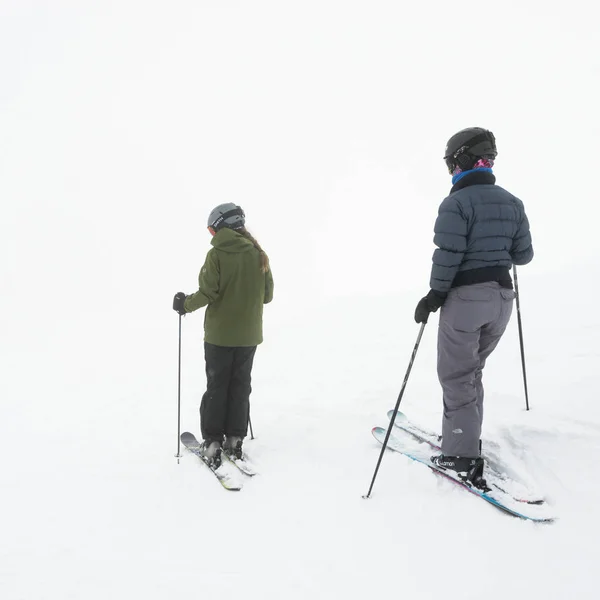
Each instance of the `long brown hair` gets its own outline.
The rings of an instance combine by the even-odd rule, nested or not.
[[[258,242],[248,231],[245,227],[235,230],[249,240],[259,252],[261,261],[261,271],[266,274],[270,269],[270,264],[268,256],[262,248]]]

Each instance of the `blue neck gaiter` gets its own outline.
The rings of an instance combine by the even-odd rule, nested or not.
[[[454,185],[459,181],[465,176],[469,174],[477,171],[482,172],[486,172],[493,173],[493,172],[492,168],[480,167],[481,168],[472,169],[460,172],[452,177],[452,184]]]

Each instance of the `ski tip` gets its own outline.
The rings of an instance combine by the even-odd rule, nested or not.
[[[396,415],[396,421],[408,421],[408,417],[403,413],[399,410]],[[394,410],[389,410],[387,413],[387,418],[391,420],[393,416],[394,412]]]
[[[242,487],[240,486],[231,487],[226,485],[223,485],[223,486],[226,490],[234,492],[238,492],[242,490]]]
[[[372,428],[371,432],[373,437],[381,444],[383,444],[387,434],[387,429],[380,427],[377,426]],[[390,438],[392,437],[391,435]]]

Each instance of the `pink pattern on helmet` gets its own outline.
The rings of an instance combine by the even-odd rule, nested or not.
[[[486,158],[482,158],[477,161],[473,167],[473,169],[482,168],[493,168],[494,163],[493,159]]]

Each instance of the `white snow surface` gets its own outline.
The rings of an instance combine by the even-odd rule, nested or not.
[[[0,401],[0,599],[9,600],[240,598],[597,599],[600,595],[597,563],[600,427],[597,377],[600,354],[598,200],[595,172],[600,122],[600,50],[596,3],[523,0],[461,6],[449,2],[343,1],[116,2],[6,0],[0,4],[0,250]],[[516,475],[544,493],[559,519],[549,526],[511,518],[399,454],[386,453],[370,500],[364,500],[380,450],[370,432],[395,404],[418,331],[412,317],[417,300],[427,291],[435,211],[451,185],[441,157],[447,137],[471,124],[491,128],[498,140],[497,182],[525,200],[537,252],[533,264],[519,269],[531,408],[525,412],[516,316],[486,368],[484,442]],[[184,451],[177,462],[177,315],[170,309],[175,291],[193,292],[210,240],[204,223],[212,207],[231,200],[245,207],[249,227],[272,257],[276,300],[265,309],[265,340],[255,359],[251,413],[256,438],[245,445],[260,473],[238,493],[226,492],[195,456]],[[441,427],[441,395],[435,372],[435,316],[426,328],[400,410],[432,430]],[[181,428],[199,434],[198,406],[204,389],[202,313],[183,318]]]

